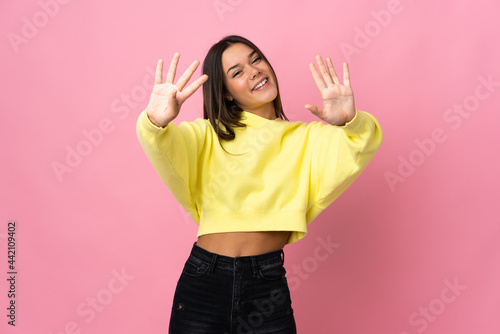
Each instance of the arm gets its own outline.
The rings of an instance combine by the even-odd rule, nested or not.
[[[367,166],[378,150],[383,140],[382,131],[378,121],[370,114],[360,110],[356,110],[354,118],[342,126],[335,126],[318,123],[319,133],[313,149],[311,168],[311,204],[322,210],[329,205],[348,188]]]
[[[136,126],[137,137],[146,155],[157,173],[161,179],[180,204],[186,209],[196,223],[199,221],[195,200],[198,193],[196,190],[199,176],[200,152],[204,143],[205,133],[207,129],[206,125],[203,121],[197,120],[193,122],[181,122],[178,126],[174,122],[170,122],[164,127],[159,127],[153,124],[149,119],[145,110],[139,116]]]
[[[178,126],[171,121],[176,118],[182,105],[208,78],[205,74],[184,89],[199,64],[198,60],[193,62],[180,78],[176,84],[173,83],[180,55],[176,53],[172,60],[165,83],[162,83],[163,60],[158,60],[155,77],[155,84],[147,108],[139,115],[136,126],[137,137],[148,158],[160,177],[182,206],[188,211],[195,221],[198,221],[197,211],[193,202],[194,188],[196,183],[199,148],[203,142],[205,129],[203,122],[182,122]]]
[[[311,207],[307,215],[308,222],[312,221],[319,213],[329,205],[344,191],[349,187],[365,168],[374,156],[383,141],[382,132],[378,121],[369,113],[356,109],[354,103],[354,97],[350,81],[348,64],[344,63],[344,69],[343,86],[339,81],[330,58],[327,58],[328,69],[319,55],[316,59],[321,73],[321,77],[313,64],[309,65],[314,80],[323,100],[323,109],[309,104],[305,107],[321,119],[330,124],[315,123],[317,135],[313,149],[311,167],[311,186],[310,201]]]

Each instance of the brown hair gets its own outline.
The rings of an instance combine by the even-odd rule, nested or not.
[[[273,102],[277,118],[289,121],[283,111],[277,79],[273,68],[267,59],[257,46],[247,39],[243,37],[235,35],[231,35],[224,38],[212,46],[205,57],[203,65],[203,74],[208,74],[208,79],[203,85],[203,102],[204,118],[209,120],[218,136],[220,144],[221,139],[230,141],[235,139],[235,133],[232,127],[246,127],[246,124],[239,122],[239,116],[242,109],[238,107],[234,100],[230,101],[223,97],[227,92],[224,82],[224,74],[222,66],[222,54],[228,47],[236,43],[241,43],[245,44],[257,52],[269,66],[276,80],[277,91],[277,95]],[[224,125],[225,131],[220,128],[219,124]]]

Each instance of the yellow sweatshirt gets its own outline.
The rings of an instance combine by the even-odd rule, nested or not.
[[[299,121],[290,122],[280,119],[270,120],[246,111],[241,112],[241,122],[247,124],[246,128],[234,128],[236,138],[232,141],[222,141],[222,146],[233,155],[227,153],[220,147],[217,136],[209,120],[200,118],[190,122],[182,121],[178,126],[171,121],[165,128],[158,127],[151,122],[144,110],[139,116],[137,122],[137,136],[147,156],[160,177],[177,200],[199,226],[197,237],[206,234],[222,232],[267,231],[292,231],[287,243],[293,243],[303,238],[307,232],[307,226],[343,192],[359,175],[376,153],[382,141],[382,132],[377,120],[367,112],[356,110],[356,116],[343,126],[335,126],[319,121],[307,123]]]

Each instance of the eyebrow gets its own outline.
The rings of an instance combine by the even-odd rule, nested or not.
[[[227,73],[228,73],[233,69],[236,67],[240,66],[240,64],[237,64],[233,66],[228,69]],[[255,50],[254,50],[249,54],[248,58],[250,58],[256,53],[258,52]]]

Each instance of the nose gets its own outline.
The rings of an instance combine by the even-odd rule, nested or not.
[[[251,78],[254,79],[260,72],[257,68],[253,67],[251,73]]]

